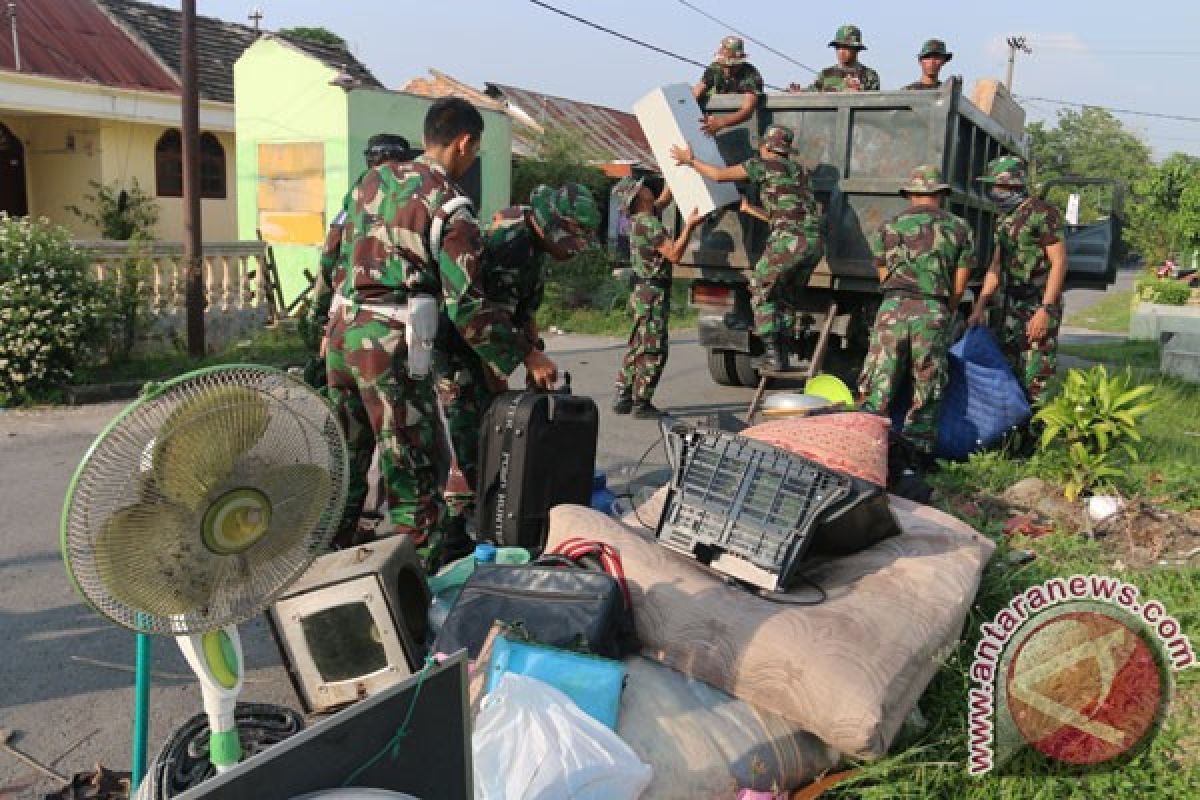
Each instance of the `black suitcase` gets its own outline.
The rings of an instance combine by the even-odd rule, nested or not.
[[[477,513],[477,539],[507,546],[518,546],[540,552],[547,540],[549,509],[558,504],[590,505],[596,454],[599,418],[597,406],[591,398],[563,393],[516,391],[499,394],[483,417],[478,464]]]

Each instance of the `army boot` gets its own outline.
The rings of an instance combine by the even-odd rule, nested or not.
[[[622,415],[629,414],[633,409],[632,391],[628,388],[618,389],[612,404],[612,411],[617,414]]]
[[[788,368],[787,351],[784,335],[774,334],[766,339],[764,343],[764,354],[763,365],[766,369],[774,371],[783,371]]]

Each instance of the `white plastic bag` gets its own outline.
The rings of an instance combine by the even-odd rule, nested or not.
[[[512,673],[504,675],[483,702],[473,736],[475,800],[637,800],[651,781],[652,771],[614,732],[585,713],[565,694],[541,681]]]

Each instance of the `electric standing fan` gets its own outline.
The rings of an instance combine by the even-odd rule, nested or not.
[[[151,634],[173,635],[200,680],[211,733],[209,749],[212,764],[221,772],[237,764],[241,753],[234,713],[243,677],[242,651],[235,625],[261,612],[307,569],[315,557],[328,549],[346,500],[347,450],[344,436],[326,399],[305,384],[278,370],[251,365],[231,365],[200,370],[149,388],[100,434],[77,469],[64,502],[60,539],[67,572],[86,601],[105,617],[138,633],[133,761],[134,788],[145,772]]]

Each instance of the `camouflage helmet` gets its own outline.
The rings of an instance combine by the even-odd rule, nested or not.
[[[868,48],[862,43],[862,35],[861,31],[856,25],[846,24],[838,28],[833,39],[829,43],[829,47],[845,47],[860,50],[864,50]]]
[[[1023,158],[1013,155],[1006,155],[994,159],[988,163],[985,169],[985,173],[977,178],[980,183],[1014,186],[1025,186],[1027,182],[1027,164]]]
[[[789,128],[779,125],[769,125],[762,138],[762,144],[769,151],[773,153],[786,156],[790,154],[794,138],[793,131]]]
[[[631,176],[627,176],[620,179],[616,185],[612,188],[612,196],[617,199],[618,207],[623,211],[628,212],[632,203],[644,184],[644,179]]]
[[[953,58],[953,53],[949,52],[944,41],[939,39],[930,39],[925,41],[918,54],[918,59],[924,58],[928,56],[938,56],[942,58],[947,62]]]
[[[728,66],[734,66],[745,62],[746,58],[743,38],[736,36],[727,36],[722,39],[714,59],[717,64]]]
[[[557,190],[545,185],[538,185],[530,194],[530,204],[534,218],[544,237],[571,255],[580,253],[594,242],[594,233],[600,222],[600,214],[590,191],[581,184],[569,183]]]
[[[899,191],[903,195],[913,194],[922,195],[927,195],[950,192],[950,186],[945,182],[941,171],[936,165],[922,165],[914,168],[911,172],[907,183],[901,186]]]

